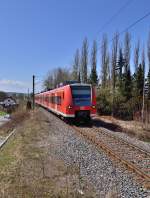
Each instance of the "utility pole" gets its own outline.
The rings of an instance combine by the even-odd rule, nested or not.
[[[29,87],[27,93],[28,93],[27,98],[29,101]]]
[[[35,107],[35,75],[33,75],[33,111]]]

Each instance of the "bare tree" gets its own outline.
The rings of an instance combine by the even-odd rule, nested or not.
[[[140,41],[139,39],[135,47],[134,52],[134,59],[135,71],[136,73],[139,63],[139,59],[140,45]]]
[[[69,76],[71,76],[67,69],[65,68],[61,68],[59,67],[55,69],[49,72],[48,72],[47,76],[44,81],[43,84],[44,88],[47,89],[52,89],[57,87],[58,84],[59,86],[59,84],[64,82],[68,80],[72,80],[70,79],[71,77]]]
[[[81,80],[83,83],[87,83],[87,74],[88,60],[88,41],[86,37],[83,42],[82,48],[81,61]]]
[[[131,44],[131,34],[130,36],[129,32],[126,32],[124,40],[124,51],[125,65],[125,72],[126,74],[129,69],[130,65],[130,58]]]
[[[74,55],[73,70],[72,74],[73,80],[80,81],[79,77],[80,75],[79,76],[80,68],[80,58],[79,49],[77,49],[75,55]]]
[[[53,89],[54,87],[54,80],[52,72],[49,71],[46,78],[45,79],[43,83],[43,85],[46,90]]]
[[[4,91],[0,91],[0,101],[2,101],[7,97],[7,93],[3,92]]]
[[[104,34],[102,39],[101,52],[101,82],[103,87],[106,87],[107,80],[108,78],[109,62],[109,58],[108,47],[108,43],[107,36],[108,35]]]

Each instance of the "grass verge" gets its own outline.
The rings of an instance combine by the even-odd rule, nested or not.
[[[7,113],[2,111],[0,111],[0,116],[4,116],[8,114]]]
[[[22,197],[33,198],[31,197],[50,198],[54,198],[56,197],[63,198],[94,197],[94,189],[87,181],[83,179],[82,184],[84,191],[84,195],[82,195],[78,192],[79,186],[79,175],[78,168],[74,166],[68,166],[66,167],[62,160],[58,160],[55,156],[52,151],[54,147],[57,147],[57,145],[53,145],[54,143],[51,137],[54,133],[51,129],[52,124],[47,119],[41,112],[35,110],[35,113],[29,113],[26,119],[21,119],[21,124],[17,124],[16,133],[4,147],[0,154],[0,197],[12,197],[10,198]]]

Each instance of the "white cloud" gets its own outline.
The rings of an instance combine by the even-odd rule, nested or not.
[[[9,85],[13,86],[26,87],[30,84],[25,82],[20,81],[10,80],[3,79],[1,80],[0,81],[0,85]]]
[[[4,79],[0,79],[0,90],[5,91],[20,92],[27,92],[28,87],[29,88],[31,89],[31,82],[27,82],[14,80]]]

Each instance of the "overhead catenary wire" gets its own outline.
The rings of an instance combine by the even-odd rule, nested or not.
[[[113,20],[127,7],[135,0],[129,0],[127,1],[126,2],[126,3],[116,11],[116,13],[109,18],[106,22],[106,23],[103,24],[101,28],[97,31],[96,36],[97,38],[98,34],[100,34],[105,28],[105,27],[112,23]]]
[[[121,32],[117,33],[118,34],[114,36],[109,42],[111,42],[117,37],[115,36],[119,37],[130,29],[143,20],[149,16],[150,16],[150,11],[143,16],[138,19],[128,26],[123,30]],[[99,49],[103,47],[105,45],[101,45]]]

